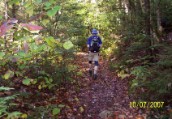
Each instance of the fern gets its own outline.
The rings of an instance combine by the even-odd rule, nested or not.
[[[6,117],[7,119],[16,118],[21,117],[19,116],[23,113],[19,112],[15,111],[16,112],[11,112],[7,111],[12,107],[9,105],[11,101],[12,100],[16,98],[18,96],[16,95],[10,95],[12,96],[0,97],[0,118],[2,118]],[[0,86],[0,91],[8,91],[14,88],[4,87],[3,85],[1,88]]]

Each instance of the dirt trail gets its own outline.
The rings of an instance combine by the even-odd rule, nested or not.
[[[88,71],[88,63],[87,58],[88,54],[86,53],[78,53],[76,58],[77,64],[78,64],[80,69],[83,73],[83,77],[80,79],[78,79],[80,84],[82,85],[80,89],[77,93],[77,100],[79,100],[79,102],[73,108],[71,111],[76,111],[76,113],[69,114],[66,118],[73,119],[115,119],[114,116],[115,113],[118,113],[118,118],[123,119],[134,119],[136,109],[130,108],[129,105],[131,101],[133,101],[128,95],[128,82],[127,80],[123,80],[117,79],[115,75],[111,73],[108,69],[107,63],[101,59],[100,58],[100,63],[98,75],[98,79],[94,80],[89,76]],[[68,100],[73,100],[71,99],[75,97],[72,97],[74,93],[72,93],[70,99]],[[109,118],[112,117],[114,118]]]

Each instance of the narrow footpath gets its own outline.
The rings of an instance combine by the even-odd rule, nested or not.
[[[71,119],[134,119],[137,114],[137,110],[134,108],[130,108],[130,102],[134,100],[129,97],[128,92],[128,83],[127,79],[125,80],[118,79],[112,72],[108,70],[107,61],[106,61],[101,58],[100,59],[100,63],[98,75],[98,79],[94,80],[89,76],[88,71],[88,59],[87,61],[88,54],[86,53],[80,52],[82,53],[77,53],[76,62],[79,67],[79,70],[82,71],[82,78],[78,80],[79,84],[81,84],[79,91],[75,94],[77,94],[77,96],[73,97],[74,93],[72,90],[71,93],[71,98],[69,95],[69,102],[74,101],[74,99],[76,104],[70,112],[68,108],[68,113],[66,118]]]

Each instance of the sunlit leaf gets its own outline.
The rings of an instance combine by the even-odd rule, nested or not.
[[[9,4],[13,5],[11,4],[14,4],[18,5],[19,4],[21,0],[10,0],[9,3]]]
[[[48,37],[46,38],[45,39],[45,40],[49,46],[53,47],[57,46],[55,45],[56,41],[53,37]]]
[[[22,114],[21,117],[23,119],[25,119],[29,116],[26,114]]]
[[[87,10],[86,9],[82,9],[78,11],[77,10],[77,14],[85,14]]]
[[[63,47],[67,50],[71,49],[74,45],[73,44],[71,41],[66,41],[63,45]]]
[[[14,76],[14,72],[10,70],[9,70],[5,73],[4,78],[7,79],[12,78]]]
[[[40,89],[41,91],[42,87],[41,84],[40,86],[39,84],[38,89]]]
[[[30,6],[26,8],[26,13],[27,13],[30,15],[28,16],[32,16],[34,11],[34,9],[33,5],[30,5]]]
[[[30,79],[24,79],[22,82],[23,84],[28,86],[28,85],[32,84],[31,83]]]
[[[5,54],[4,52],[0,52],[0,59],[4,59],[2,58],[6,55]]]
[[[59,9],[60,11],[60,6],[55,6],[52,10],[48,10],[47,15],[50,17],[55,16],[55,14],[56,14]]]
[[[60,109],[58,108],[54,108],[52,112],[53,115],[56,115],[60,113]]]
[[[50,21],[46,19],[42,21],[42,23],[45,27]]]
[[[31,4],[32,6],[32,1],[26,1],[24,4],[25,9],[26,8],[30,6]]]
[[[31,82],[32,84],[36,84],[37,82],[37,80],[36,79],[32,79]]]

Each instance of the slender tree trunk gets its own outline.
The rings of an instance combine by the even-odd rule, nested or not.
[[[143,0],[139,0],[141,8],[142,13],[145,13],[144,2]]]
[[[151,29],[150,15],[150,0],[145,0],[145,31],[148,36],[152,35],[151,34],[151,30],[150,27]],[[151,45],[151,44],[150,43],[150,45]]]
[[[157,21],[157,29],[159,38],[158,36],[158,42],[162,42],[162,31],[163,29],[161,25],[161,18],[159,5],[156,7],[158,7],[156,11]]]
[[[4,9],[5,7],[4,12],[5,19],[7,22],[8,18],[8,5],[7,0],[4,0]],[[7,48],[7,38],[6,33],[4,37],[5,43],[4,47]]]
[[[150,47],[153,45],[151,31],[151,15],[150,11],[151,9],[150,4],[150,0],[144,0],[145,4],[144,2],[145,6],[145,32],[147,36],[148,45],[149,49],[147,51],[150,56],[151,56],[150,61],[151,62],[153,62],[153,51]]]
[[[14,3],[12,6],[12,14],[13,18],[16,18],[16,5]]]

